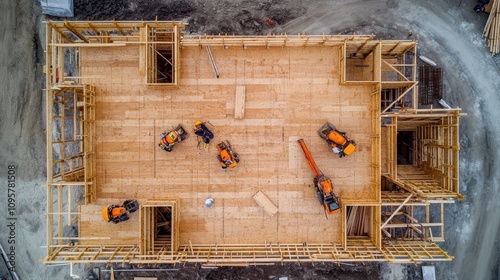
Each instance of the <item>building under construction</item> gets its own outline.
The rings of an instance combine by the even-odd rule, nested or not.
[[[438,246],[444,241],[444,206],[462,198],[459,191],[459,127],[460,109],[419,109],[416,40],[380,40],[360,35],[271,35],[267,36],[185,35],[183,22],[72,22],[66,21],[46,23],[47,183],[47,254],[44,263],[104,263],[159,264],[197,263],[207,266],[273,264],[288,262],[361,262],[380,261],[397,263],[447,261],[454,259]],[[326,215],[313,188],[313,175],[298,144],[297,139],[304,139],[321,170],[332,179],[334,191],[342,200],[340,214]],[[340,159],[316,133],[327,120],[346,133],[357,142],[356,152]],[[102,221],[101,209],[128,199],[138,199],[141,208],[128,221],[115,224]],[[167,154],[158,147],[159,134],[181,123],[192,135]],[[214,144],[228,139],[239,154],[241,161],[235,169],[221,171]],[[200,152],[192,128],[196,120],[209,121],[215,137],[208,152]],[[205,207],[206,198],[213,198],[213,206]]]

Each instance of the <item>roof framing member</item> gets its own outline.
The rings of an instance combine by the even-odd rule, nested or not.
[[[48,23],[52,28],[53,29],[58,33],[67,41],[70,43],[74,43],[74,41],[65,34],[59,29],[61,27],[56,26],[54,23],[49,21]]]
[[[89,43],[89,41],[81,34],[75,29],[72,26],[67,20],[64,20],[64,26],[76,36],[86,43]]]

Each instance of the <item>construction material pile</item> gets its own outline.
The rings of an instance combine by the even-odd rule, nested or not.
[[[484,29],[483,33],[483,37],[486,37],[488,41],[488,46],[493,56],[494,55],[500,52],[500,8],[499,10],[500,1],[493,1],[491,8],[490,14]]]

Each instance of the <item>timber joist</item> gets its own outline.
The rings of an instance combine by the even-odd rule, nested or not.
[[[389,241],[383,243],[384,248],[384,252],[387,257],[389,262],[394,263],[405,263],[408,258],[415,263],[419,263],[431,261],[449,261],[453,259],[453,257],[448,255],[448,254],[434,243],[433,242],[427,243],[428,242],[423,243],[419,241],[406,241],[408,242],[397,241],[395,242]]]
[[[55,45],[64,44],[68,47],[75,46],[83,47],[88,46],[98,46],[107,43],[111,43],[111,47],[115,43],[126,42],[131,43],[136,42],[140,42],[139,30],[147,26],[151,28],[166,30],[173,30],[173,28],[177,28],[182,31],[185,27],[185,23],[181,21],[143,21],[139,22],[127,21],[117,21],[85,22],[86,21],[77,22],[65,21],[61,22],[47,21],[47,27],[55,31],[62,37],[60,40],[48,42],[49,45]]]
[[[190,248],[186,245],[181,245],[177,254],[168,256],[152,255],[140,255],[136,246],[66,246],[58,248],[53,254],[43,259],[46,264],[66,262],[79,263],[165,264],[190,263],[196,263],[211,266],[238,265],[263,264],[282,264],[288,262],[296,263],[335,262],[351,262],[384,261],[405,263],[411,260],[416,262],[433,261],[448,261],[453,259],[435,244],[430,242],[423,243],[416,241],[403,242],[399,241],[383,242],[383,250],[378,250],[371,242],[351,240],[345,249],[341,245],[329,244],[275,244],[267,245],[249,244],[245,246],[241,245],[197,245]]]
[[[347,42],[357,42],[361,44],[371,39],[371,36],[349,35],[279,35],[257,36],[216,35],[187,35],[182,38],[180,43],[182,48],[183,47],[218,46],[227,47],[239,47],[243,48],[250,47],[294,47],[317,46],[340,46]]]

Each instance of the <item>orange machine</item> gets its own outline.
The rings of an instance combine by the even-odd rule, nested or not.
[[[173,147],[176,142],[180,142],[186,139],[189,135],[180,123],[178,126],[169,132],[165,132],[160,134],[160,143],[157,145],[163,150],[169,152],[171,152]]]
[[[351,155],[356,149],[356,144],[354,140],[351,140],[347,137],[345,132],[342,132],[336,129],[334,125],[328,122],[326,122],[318,131],[319,136],[324,139],[331,148],[333,152],[340,155],[341,158],[347,155]]]
[[[114,204],[106,208],[102,208],[102,216],[105,221],[110,222],[114,222],[115,224],[129,219],[128,215],[138,210],[139,206],[137,200],[125,200],[122,205]]]
[[[222,169],[224,170],[229,167],[230,168],[234,168],[239,162],[239,157],[237,153],[235,153],[230,144],[226,139],[227,145],[224,141],[218,144],[217,147],[219,154],[217,157],[220,163]]]
[[[322,173],[318,168],[314,160],[303,139],[299,139],[298,142],[302,149],[304,153],[308,163],[315,176],[313,181],[315,188],[320,204],[324,206],[326,213],[331,214],[340,213],[340,200],[333,192],[333,186],[331,180]]]

